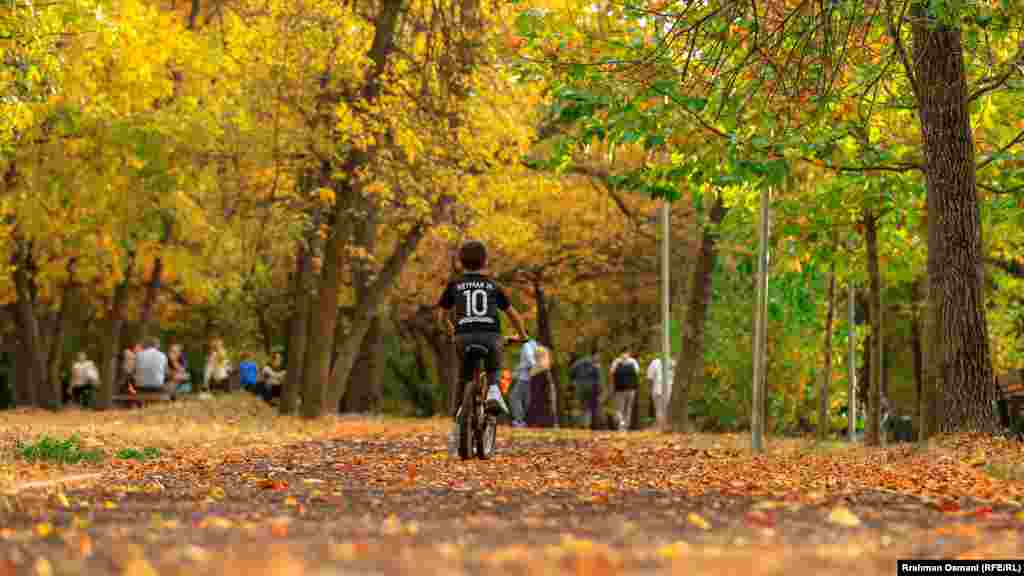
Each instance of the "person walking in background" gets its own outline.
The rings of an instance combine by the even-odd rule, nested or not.
[[[230,363],[223,342],[220,338],[215,338],[211,341],[210,350],[204,372],[203,383],[201,388],[199,397],[202,399],[210,398],[210,393],[211,387],[218,389],[227,389],[230,375]]]
[[[614,385],[616,406],[616,417],[618,421],[618,430],[623,431],[627,430],[631,422],[632,412],[639,381],[639,365],[628,349],[624,349],[620,355],[613,362],[609,370]]]
[[[570,363],[569,377],[574,382],[583,407],[583,424],[586,428],[591,426],[597,412],[598,400],[600,393],[600,381],[601,373],[597,361],[596,354],[581,357]]]
[[[525,427],[527,409],[530,402],[530,387],[531,371],[536,364],[535,355],[538,345],[532,338],[521,347],[519,364],[516,369],[514,381],[511,386],[510,401],[510,408],[513,427]]]
[[[666,378],[662,378],[662,361],[660,355],[650,362],[647,369],[646,376],[651,382],[651,394],[654,402],[656,422],[659,427],[663,427],[667,425],[668,413],[674,380],[675,360],[670,358]]]
[[[543,346],[535,346],[535,363],[530,372],[529,404],[527,409],[526,424],[530,427],[558,427],[557,414],[557,395],[551,373],[551,354],[549,349]]]

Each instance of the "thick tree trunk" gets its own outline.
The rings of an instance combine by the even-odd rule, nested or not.
[[[343,340],[340,347],[337,360],[330,376],[331,385],[327,392],[326,406],[336,407],[345,393],[351,370],[363,341],[370,327],[373,317],[379,313],[379,308],[388,295],[399,274],[426,233],[426,226],[420,225],[409,231],[396,247],[367,290],[366,298],[354,312],[354,316],[349,332]]]
[[[370,320],[370,326],[362,343],[359,354],[350,376],[346,392],[343,398],[341,411],[351,413],[366,413],[376,410],[383,396],[383,386],[384,370],[386,361],[384,347],[384,334],[381,317],[376,315]]]
[[[300,240],[297,244],[296,265],[293,287],[294,309],[289,326],[289,334],[288,357],[286,361],[287,370],[281,393],[279,408],[280,414],[291,414],[296,411],[303,381],[303,372],[306,354],[310,303],[312,299],[310,289],[313,278],[312,273],[312,255],[306,248],[305,242]]]
[[[375,315],[371,320],[366,336],[360,346],[360,351],[350,377],[340,408],[344,412],[369,412],[375,409],[383,395],[383,383],[385,360],[383,356],[383,332],[379,316]],[[356,224],[354,238],[357,245],[370,255],[375,254],[377,230],[377,208],[370,199],[359,198],[365,216]],[[360,308],[367,299],[372,273],[369,261],[365,258],[357,258],[353,266],[353,277],[356,296],[356,308]]]
[[[993,406],[995,391],[984,305],[981,228],[975,169],[975,153],[967,97],[967,84],[960,31],[929,16],[926,2],[915,4],[913,23],[913,59],[925,162],[925,176],[927,188],[929,310],[934,318],[935,356],[930,357],[940,401],[940,425],[942,431],[995,431],[998,427],[998,418]]]
[[[31,361],[32,353],[28,347],[24,338],[18,338],[17,349],[15,361],[14,388],[14,400],[15,406],[22,407],[35,406],[37,402],[37,388],[33,371],[33,366]],[[19,332],[21,332],[20,321],[19,322]]]
[[[152,327],[154,311],[156,306],[160,291],[162,281],[163,263],[162,257],[158,255],[154,260],[150,278],[146,287],[140,318],[140,340],[145,340],[154,334]],[[154,332],[158,333],[159,329]]]
[[[29,366],[28,376],[33,390],[31,398],[32,404],[51,407],[53,393],[46,389],[46,376],[45,361],[33,294],[31,272],[32,263],[30,254],[22,253],[26,248],[16,248],[16,259],[14,265],[14,278],[17,301],[18,319],[23,355]]]
[[[319,331],[320,327],[318,320],[320,311],[319,302],[319,288],[314,288],[308,295],[307,309],[308,314],[305,323],[307,332],[305,339],[306,344],[305,353],[301,360],[303,364],[301,371],[301,384],[298,389],[302,399],[299,408],[299,413],[304,414],[303,406],[315,399],[319,402],[322,397],[323,391],[322,383],[318,379],[315,374],[311,375],[311,370],[317,370],[317,359],[315,355],[321,352],[314,350],[314,344],[320,336]],[[328,347],[333,348],[333,334]],[[317,278],[316,285],[321,284]]]
[[[343,347],[348,357],[339,356],[333,370],[346,379],[331,387],[333,338],[337,321],[338,293],[340,286],[340,260],[353,217],[347,212],[356,191],[350,180],[339,186],[334,186],[337,193],[332,223],[333,233],[327,244],[318,296],[315,336],[308,342],[307,361],[304,371],[304,395],[301,412],[304,417],[314,418],[323,414],[326,406],[335,411],[345,387],[350,369],[369,324],[368,318],[364,319],[367,310],[358,310],[349,337],[344,340]],[[398,19],[402,4],[402,0],[383,0],[377,7],[374,37],[367,56],[373,65],[366,78],[361,95],[366,104],[373,104],[379,97],[388,58],[393,51]],[[370,161],[370,151],[357,149],[352,151],[344,165],[339,167],[341,172],[352,177]],[[321,185],[327,186],[335,184],[333,177],[335,167],[326,162],[321,168]],[[328,108],[334,102],[325,102]],[[357,336],[359,341],[351,342]]]
[[[61,378],[61,369],[64,364],[64,355],[65,341],[73,315],[77,307],[77,286],[74,279],[74,272],[75,262],[73,258],[68,265],[69,278],[64,288],[53,332],[49,343],[48,366],[48,378],[50,392],[55,403],[55,408],[59,408],[63,403],[63,388]]]
[[[101,383],[97,394],[96,403],[97,409],[102,410],[112,408],[112,398],[116,391],[119,371],[119,356],[121,348],[121,339],[124,322],[124,316],[128,298],[128,282],[127,278],[115,287],[107,317],[107,324],[106,337],[103,343],[103,359],[101,363]]]
[[[307,418],[316,418],[324,413],[326,396],[330,374],[335,331],[338,315],[338,297],[341,262],[340,253],[345,240],[342,236],[342,227],[336,224],[334,234],[328,239],[324,255],[321,275],[316,297],[311,303],[310,332],[307,344],[306,360],[303,372],[304,383],[301,415]],[[330,410],[336,411],[336,403],[326,405],[335,407]]]
[[[865,445],[876,446],[880,444],[879,428],[880,424],[882,389],[882,350],[881,281],[878,256],[877,233],[877,215],[866,209],[864,213],[864,222],[867,252],[867,260],[870,283],[869,300],[869,312],[871,329],[870,346],[870,359],[868,406],[865,435]]]
[[[721,223],[727,212],[721,195],[716,195],[708,215],[707,225],[703,227],[695,264],[690,277],[689,301],[686,310],[687,315],[683,325],[683,340],[677,363],[678,370],[674,374],[673,390],[671,400],[670,418],[673,431],[688,433],[691,429],[689,418],[689,391],[703,379],[705,327],[709,300],[711,299],[712,279],[717,255],[716,251],[718,234],[714,227]]]
[[[830,430],[829,405],[829,397],[832,380],[832,363],[833,355],[832,344],[833,326],[836,300],[835,295],[836,280],[835,275],[835,262],[832,262],[828,278],[827,303],[827,309],[823,350],[824,358],[824,370],[820,385],[817,424],[817,436],[820,441],[825,441]]]

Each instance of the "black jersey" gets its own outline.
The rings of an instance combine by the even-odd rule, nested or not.
[[[438,305],[446,310],[455,309],[455,330],[457,334],[476,332],[501,332],[498,310],[505,311],[511,306],[504,291],[489,277],[476,273],[467,273],[447,284]]]

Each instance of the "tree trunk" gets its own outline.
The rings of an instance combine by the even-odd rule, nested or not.
[[[921,417],[920,408],[923,397],[922,351],[922,345],[920,312],[916,310],[911,321],[913,374],[915,386],[915,404],[918,408],[918,413],[916,419],[920,426]]]
[[[975,169],[975,153],[967,97],[967,84],[960,31],[927,14],[927,2],[914,5],[913,28],[914,70],[923,143],[927,192],[929,309],[933,317],[936,355],[929,358],[934,367],[940,410],[941,431],[995,431],[998,427],[998,418],[993,406],[995,391],[984,305],[981,228]]]
[[[26,247],[18,247],[15,251],[14,275],[19,325],[21,332],[22,350],[29,367],[27,374],[33,390],[31,398],[32,404],[50,407],[52,400],[52,393],[46,390],[46,371],[38,320],[35,309],[35,300],[32,287],[33,264],[31,255]]]
[[[53,332],[49,343],[48,366],[48,378],[51,397],[55,402],[54,408],[60,408],[63,403],[63,388],[61,378],[61,369],[64,364],[64,356],[65,340],[74,311],[78,308],[77,297],[77,286],[74,279],[75,260],[71,259],[68,264],[69,278],[64,288]]]
[[[936,328],[934,315],[930,312],[932,306],[929,296],[929,283],[926,277],[919,285],[920,296],[924,301],[924,308],[921,314],[921,321],[923,328],[921,334],[922,344],[921,348],[922,388],[919,404],[920,417],[918,437],[918,441],[925,442],[939,430],[939,402],[934,358],[937,354],[936,347],[938,339],[935,332]]]
[[[112,398],[116,390],[119,368],[119,355],[121,347],[121,337],[124,320],[124,314],[128,296],[128,278],[132,271],[132,265],[129,263],[129,269],[124,280],[115,287],[107,317],[108,322],[107,335],[103,344],[103,359],[101,363],[101,381],[96,400],[96,409],[101,410],[112,408]]]
[[[383,395],[383,383],[385,360],[383,356],[383,335],[380,317],[376,314],[372,319],[347,385],[340,409],[344,412],[369,412],[375,409]],[[377,230],[377,210],[372,200],[359,198],[365,216],[356,224],[354,238],[357,245],[369,255],[375,254]],[[356,308],[361,307],[366,301],[372,272],[368,258],[356,258],[353,264],[353,278],[356,297]]]
[[[683,325],[683,339],[676,370],[673,377],[670,416],[673,431],[688,433],[691,429],[688,411],[690,389],[695,387],[703,378],[704,366],[704,342],[708,303],[711,297],[712,280],[717,254],[716,250],[718,233],[715,227],[721,223],[727,212],[722,196],[717,194],[708,214],[707,225],[703,227],[695,264],[690,277],[689,301],[685,311],[687,315]]]
[[[352,369],[346,392],[343,398],[341,410],[348,413],[366,413],[374,411],[383,397],[383,382],[385,362],[384,339],[384,333],[380,316],[375,314],[371,319],[369,328],[363,341],[355,364]]]
[[[870,329],[870,361],[868,405],[868,412],[866,420],[865,444],[871,446],[880,445],[880,425],[882,390],[882,350],[883,346],[881,308],[881,279],[878,256],[877,233],[877,217],[870,209],[866,209],[863,214],[867,252],[867,260],[870,283],[869,303]]]
[[[32,353],[25,340],[22,336],[18,341],[18,345],[15,358],[14,391],[14,402],[17,407],[35,406],[37,402],[37,395],[38,391],[34,381],[33,367],[31,361]],[[19,332],[22,332],[19,321]]]
[[[366,298],[354,312],[353,320],[349,332],[343,340],[339,351],[337,360],[330,376],[331,385],[327,391],[326,406],[337,407],[345,392],[352,367],[375,315],[379,314],[379,308],[389,293],[399,274],[426,233],[426,225],[418,225],[411,230],[400,241],[367,290]]]
[[[281,414],[291,414],[296,411],[303,382],[303,372],[306,355],[310,304],[313,298],[310,292],[313,277],[311,252],[307,250],[305,242],[301,240],[297,243],[296,256],[296,270],[293,287],[294,309],[289,326],[289,334],[288,357],[286,361],[287,369],[281,395],[279,410]]]
[[[829,405],[829,395],[832,382],[832,364],[833,354],[832,345],[833,325],[835,309],[835,287],[836,283],[835,272],[835,262],[833,261],[830,267],[827,295],[827,311],[825,325],[825,333],[823,350],[824,356],[824,370],[819,393],[819,400],[817,424],[817,436],[820,441],[825,441],[830,430]]]
[[[261,306],[256,312],[257,320],[262,342],[264,345],[264,352],[268,357],[272,354],[273,346],[273,329],[269,320],[267,317],[266,308]]]
[[[342,227],[336,224],[334,233],[327,241],[316,298],[311,301],[310,331],[307,343],[306,359],[303,374],[304,383],[301,410],[302,417],[315,418],[323,414],[325,407],[324,403],[329,382],[335,330],[338,316],[338,298],[340,271],[340,251],[345,240],[342,236]],[[336,403],[332,411],[336,411]]]
[[[340,260],[352,218],[348,211],[356,191],[349,180],[339,186],[335,185],[336,193],[335,207],[331,224],[334,231],[327,244],[316,309],[315,336],[308,342],[307,361],[304,370],[304,396],[301,412],[305,418],[314,418],[324,414],[325,404],[335,411],[342,395],[354,357],[370,324],[360,316],[365,316],[366,310],[358,310],[349,335],[343,345],[349,357],[338,356],[338,364],[333,369],[345,378],[339,385],[331,386],[333,337],[337,321],[337,308],[340,273]],[[378,7],[374,25],[374,37],[367,56],[373,65],[366,78],[361,95],[366,104],[371,105],[378,100],[388,59],[393,50],[398,19],[402,4],[402,0],[383,0]],[[355,148],[339,171],[351,177],[370,160],[370,151]],[[325,161],[321,168],[321,185],[328,186],[335,184],[333,177],[336,168]],[[378,298],[376,294],[371,294],[370,299]],[[358,335],[358,342],[351,342]],[[328,106],[335,104],[327,101]]]
[[[152,324],[152,320],[156,304],[159,296],[162,279],[163,264],[162,257],[158,255],[154,260],[150,278],[147,284],[140,319],[140,334],[139,339],[144,341],[153,335]]]
[[[560,377],[561,371],[553,345],[554,341],[551,323],[551,314],[550,305],[543,287],[541,278],[537,277],[533,283],[535,300],[537,307],[538,338],[541,344],[548,348],[550,354],[551,366],[549,380],[553,393],[553,400],[551,404],[554,419],[557,427],[559,420],[559,409],[563,404],[564,400],[561,396],[561,381]],[[630,427],[635,429],[637,420],[635,416]],[[636,415],[638,411],[634,410],[632,414]]]

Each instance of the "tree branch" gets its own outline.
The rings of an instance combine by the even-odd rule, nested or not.
[[[999,155],[1004,153],[1011,148],[1024,141],[1024,130],[1020,130],[1013,139],[997,151],[989,156],[986,160],[977,165],[976,172],[981,170],[995,161]]]
[[[1005,70],[1001,73],[993,77],[987,79],[980,82],[980,86],[968,96],[967,102],[969,103],[992,91],[996,90],[1005,85],[1017,70],[1017,67],[1024,63],[1024,45],[1022,45],[1014,55],[1006,63],[1001,66],[996,66],[997,69],[1005,66]]]

